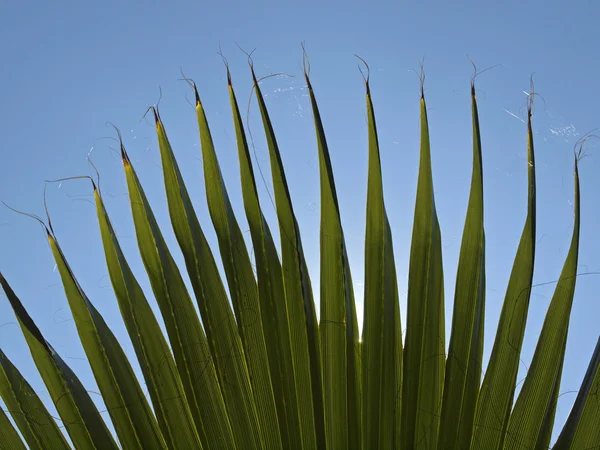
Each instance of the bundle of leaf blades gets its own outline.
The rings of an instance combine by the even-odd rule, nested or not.
[[[200,224],[159,111],[153,108],[169,216],[193,291],[188,292],[182,268],[177,265],[119,134],[119,142],[138,247],[161,318],[156,317],[122,250],[97,183],[92,184],[102,246],[113,290],[149,394],[147,399],[119,342],[78,282],[49,222],[45,229],[81,342],[109,414],[114,436],[76,374],[47,341],[1,272],[0,281],[59,417],[55,419],[22,374],[0,349],[0,393],[7,410],[0,410],[0,448],[5,449],[319,449],[474,449],[548,449],[553,431],[576,281],[580,234],[579,151],[574,158],[574,223],[571,243],[523,385],[516,397],[517,373],[526,326],[535,259],[536,225],[536,187],[531,92],[527,118],[527,211],[486,373],[482,374],[486,283],[482,142],[474,81],[470,90],[473,136],[471,185],[459,257],[448,348],[446,336],[442,232],[437,218],[426,102],[422,85],[419,101],[420,139],[418,179],[409,265],[405,339],[400,315],[398,276],[384,194],[384,181],[370,78],[365,76],[368,148],[364,291],[364,313],[361,336],[356,310],[355,296],[338,198],[325,127],[311,80],[306,54],[304,75],[314,120],[320,184],[320,229],[319,306],[315,302],[308,266],[273,123],[250,57],[250,74],[269,153],[276,224],[268,224],[260,201],[251,152],[228,66],[227,84],[237,145],[244,212],[249,228],[252,249],[247,247],[220,168],[207,117],[197,86],[188,80],[194,92],[210,224]],[[600,340],[571,412],[553,448],[579,450],[600,448]],[[212,226],[217,236],[218,256],[210,247],[203,228]],[[161,332],[159,320],[164,320],[166,335]]]

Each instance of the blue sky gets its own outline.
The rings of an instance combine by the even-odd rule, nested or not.
[[[229,61],[238,98],[246,110],[251,86],[246,59],[234,42],[253,53],[257,74],[286,73],[262,82],[277,132],[314,286],[318,293],[318,238],[319,215],[318,160],[309,102],[301,74],[301,42],[305,40],[312,64],[311,75],[327,133],[357,297],[362,300],[363,250],[367,160],[364,90],[354,52],[369,62],[381,148],[386,202],[394,236],[403,324],[412,220],[418,167],[418,79],[415,73],[424,57],[436,200],[444,245],[447,329],[449,333],[456,266],[468,195],[471,166],[471,127],[469,85],[472,68],[467,55],[482,69],[496,65],[477,79],[483,149],[487,248],[486,362],[490,350],[526,209],[525,104],[530,74],[534,74],[537,99],[534,122],[538,169],[538,239],[535,284],[557,280],[572,232],[572,150],[577,139],[600,124],[598,108],[600,65],[596,59],[599,6],[593,2],[505,2],[503,7],[432,2],[427,5],[402,5],[398,2],[247,2],[177,3],[153,2],[105,2],[64,4],[5,2],[0,8],[0,81],[3,91],[0,103],[0,199],[21,210],[42,215],[44,180],[90,173],[86,158],[89,150],[100,171],[105,200],[122,245],[147,294],[151,296],[136,246],[123,172],[107,120],[117,125],[176,258],[182,261],[168,219],[153,122],[141,118],[146,108],[157,101],[162,87],[161,113],[205,232],[216,243],[206,207],[198,136],[189,87],[180,80],[180,68],[198,83],[232,201],[244,229],[237,159],[224,69],[217,51],[220,44]],[[44,334],[90,388],[95,389],[46,240],[36,223],[0,207],[0,268]],[[79,181],[48,185],[47,198],[57,236],[85,291],[120,339],[128,355],[135,357],[108,280],[89,184]],[[598,336],[600,275],[585,275],[578,279],[556,423],[558,429],[566,419]],[[582,226],[579,273],[600,271],[597,197],[600,191],[598,145],[591,142],[582,165]],[[0,346],[45,400],[49,400],[6,299],[0,295]],[[534,288],[522,358],[520,380],[529,364],[554,285]],[[257,161],[268,179],[268,157],[255,104],[251,103],[248,120],[255,139]],[[260,188],[267,217],[275,223],[266,183]]]

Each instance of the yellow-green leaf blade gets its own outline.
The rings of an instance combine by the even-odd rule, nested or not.
[[[287,306],[280,261],[270,229],[262,213],[248,146],[242,120],[233,87],[230,82],[229,89],[237,141],[244,206],[253,244],[262,317],[275,397],[277,404],[283,447],[300,449],[315,446],[314,416],[310,403],[301,397],[296,374],[294,370],[294,359],[292,350]]]
[[[400,441],[402,366],[402,341],[397,280],[391,232],[384,201],[382,173],[376,123],[370,88],[367,80],[367,92],[366,97],[368,129],[368,151],[369,155],[367,201],[366,214],[364,319],[362,349],[363,362],[362,383],[363,408],[362,415],[364,431],[363,448],[398,448]]]
[[[124,165],[138,245],[153,291],[163,317],[176,363],[202,444],[205,449],[235,448],[232,431],[207,340],[179,270],[166,244],[131,162],[122,147]]]
[[[439,437],[439,448],[450,450],[458,448],[468,448],[471,439],[474,416],[481,375],[484,331],[485,291],[485,246],[482,159],[478,112],[474,84],[471,89],[473,132],[473,163],[470,195],[465,222],[457,272],[452,327],[446,369]]]
[[[251,67],[256,96],[262,119],[269,151],[274,194],[280,233],[282,256],[282,267],[290,327],[290,333],[299,395],[311,405],[303,404],[303,408],[308,406],[313,409],[317,448],[323,449],[327,448],[322,373],[322,364],[319,332],[310,278],[302,248],[302,243],[296,218],[293,209],[279,149],[262,93],[253,69]]]
[[[77,449],[109,449],[114,450],[118,448],[112,436],[90,396],[78,378],[43,336],[4,277],[0,274],[0,282],[17,318],[39,373],[46,386],[54,404],[67,431],[73,443]]]
[[[359,339],[352,281],[346,249],[332,167],[324,130],[313,89],[307,73],[305,73],[313,114],[317,138],[320,173],[321,197],[320,252],[321,259],[320,300],[320,324],[321,350],[323,361],[323,385],[325,397],[325,415],[328,443],[329,448],[360,448],[361,444],[360,368],[358,344]]]
[[[124,448],[166,449],[164,439],[151,409],[127,358],[122,348],[102,317],[89,300],[79,285],[54,236],[49,233],[48,238],[74,319],[80,339],[121,444]]]
[[[3,448],[15,450],[26,450],[26,448],[18,433],[10,422],[3,409],[0,407],[0,448]]]
[[[512,412],[505,440],[505,450],[515,450],[525,447],[548,448],[554,418],[564,359],[569,323],[577,276],[580,224],[580,200],[578,168],[575,160],[574,226],[571,244],[561,274],[547,312],[529,370]]]
[[[600,336],[594,351],[577,397],[567,420],[561,432],[553,449],[555,450],[584,449],[589,449],[600,448],[600,428],[597,423],[600,423],[600,403],[598,400],[598,394],[600,391]]]
[[[251,385],[236,321],[211,250],[199,223],[161,120],[157,113],[155,117],[170,216],[173,227],[185,260],[202,318],[208,341],[214,361],[235,439],[238,448],[260,448],[260,438],[258,420]]]
[[[66,449],[70,448],[55,421],[49,413],[44,405],[31,386],[0,349],[0,394],[27,444],[31,450],[40,449]]]
[[[197,95],[196,109],[202,150],[205,185],[209,212],[217,235],[219,247],[242,342],[253,391],[263,445],[269,448],[278,448],[282,445],[278,419],[271,381],[268,357],[264,337],[257,284],[242,233],[235,217],[221,173],[204,108]]]
[[[503,443],[515,389],[520,355],[526,322],[532,282],[535,250],[536,197],[534,148],[531,121],[531,111],[528,111],[527,153],[528,163],[528,199],[527,216],[510,277],[491,355],[478,398],[471,449],[476,450],[497,450]]]
[[[445,348],[443,284],[441,237],[435,206],[431,165],[429,134],[425,100],[422,95],[420,101],[421,137],[420,162],[410,258],[407,309],[407,322],[403,372],[402,432],[404,448],[419,449],[436,449],[444,378]]]
[[[200,446],[198,435],[178,372],[170,350],[152,310],[121,249],[99,191],[94,188],[94,194],[100,230],[110,279],[126,326],[143,373],[161,430],[169,448],[196,448]]]

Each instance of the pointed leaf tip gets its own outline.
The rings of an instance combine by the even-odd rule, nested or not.
[[[250,60],[249,65],[254,85],[258,85],[258,81],[255,72],[254,67],[252,62]]]
[[[156,124],[158,124],[161,122],[159,114],[157,108],[154,106],[150,106],[149,109],[150,110],[152,111],[155,121]]]
[[[119,139],[119,143],[121,155],[122,160],[125,165],[131,165],[131,161],[125,148],[122,139],[120,132],[117,130]]]
[[[131,165],[131,161],[125,148],[121,142],[120,146],[121,156],[123,162],[125,166],[129,166]]]
[[[195,97],[196,105],[196,107],[201,106],[201,102],[198,90],[195,82],[193,81],[191,81],[191,87],[193,88]]]
[[[308,73],[305,70],[304,75],[307,86],[307,88],[311,91],[313,90],[312,85],[310,81]]]

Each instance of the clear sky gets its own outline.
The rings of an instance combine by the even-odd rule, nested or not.
[[[596,2],[503,2],[504,7],[481,6],[492,2],[429,2],[424,6],[399,2],[156,2],[37,2],[3,2],[0,8],[0,155],[0,199],[18,209],[42,215],[44,180],[90,173],[85,157],[89,151],[101,174],[104,197],[125,253],[150,299],[151,293],[137,249],[121,165],[107,120],[118,126],[159,221],[178,261],[182,260],[169,224],[153,122],[141,119],[146,107],[157,102],[162,87],[161,113],[204,229],[216,250],[214,235],[206,206],[198,136],[190,89],[181,80],[180,68],[198,83],[229,192],[243,229],[247,229],[243,215],[236,149],[223,65],[217,53],[220,44],[230,63],[237,96],[246,111],[251,86],[246,59],[234,42],[253,53],[257,74],[287,73],[262,82],[278,136],[314,286],[318,293],[318,242],[319,208],[318,161],[310,107],[301,73],[301,41],[305,41],[312,65],[312,78],[328,138],[357,297],[361,313],[367,157],[364,91],[354,52],[369,62],[381,148],[386,202],[393,232],[403,319],[405,324],[408,262],[418,163],[418,62],[424,57],[436,201],[441,225],[445,268],[447,330],[449,334],[455,277],[471,173],[471,125],[469,87],[472,68],[467,55],[482,69],[496,65],[477,79],[483,149],[487,248],[486,363],[489,355],[510,270],[526,214],[526,147],[525,104],[530,74],[534,74],[537,97],[534,120],[538,170],[538,239],[535,284],[557,280],[572,233],[572,153],[575,142],[585,133],[600,126],[597,48],[600,7]],[[43,233],[35,222],[0,207],[0,268],[44,334],[91,390],[96,389]],[[84,290],[118,336],[130,357],[135,357],[108,280],[89,184],[81,180],[48,185],[48,204],[56,234]],[[578,279],[556,421],[557,431],[566,419],[599,334],[599,275],[584,275]],[[591,142],[582,165],[582,228],[579,273],[600,271],[598,144]],[[3,293],[0,297],[0,346],[45,400],[50,400]],[[519,380],[529,365],[554,284],[533,289]],[[268,158],[255,103],[251,104],[248,119],[255,138],[257,160],[268,181]],[[265,184],[261,184],[262,203],[273,226],[274,213]]]

